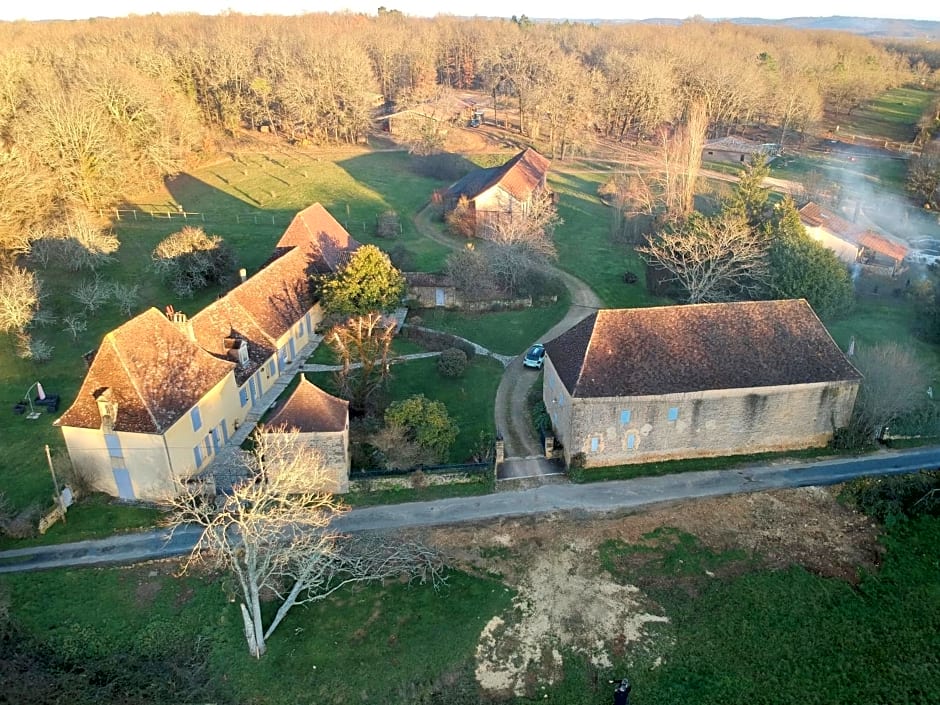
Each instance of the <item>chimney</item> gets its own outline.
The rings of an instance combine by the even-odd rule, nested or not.
[[[192,323],[188,318],[185,313],[178,311],[173,311],[171,320],[180,330],[184,332],[190,341],[195,342],[196,340]]]
[[[113,399],[112,393],[110,388],[105,388],[94,396],[95,398],[101,419],[101,428],[106,433],[112,433],[118,410],[118,404]]]
[[[239,272],[239,277],[241,282],[244,283],[247,279],[247,272],[245,268],[240,268],[238,274]]]

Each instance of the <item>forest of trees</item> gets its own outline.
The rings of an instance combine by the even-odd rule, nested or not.
[[[116,201],[121,195],[208,157],[224,137],[262,126],[280,138],[315,143],[361,142],[382,105],[400,108],[452,88],[485,90],[518,109],[518,130],[565,153],[598,132],[616,138],[641,138],[682,120],[690,105],[702,106],[712,134],[746,123],[763,122],[791,136],[811,125],[826,111],[848,112],[867,99],[926,70],[922,58],[849,34],[741,26],[693,20],[674,27],[631,24],[534,23],[516,20],[407,17],[393,10],[374,15],[326,14],[285,17],[170,15],[66,22],[0,23],[0,251],[21,253],[55,221],[72,218]]]

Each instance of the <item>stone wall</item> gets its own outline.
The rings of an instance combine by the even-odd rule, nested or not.
[[[570,411],[564,414],[568,427],[559,428],[567,464],[575,453],[584,453],[586,467],[648,462],[662,460],[788,450],[826,445],[836,429],[848,424],[859,385],[855,382],[837,382],[750,389],[711,391],[683,394],[615,399],[570,399]]]
[[[349,492],[369,492],[396,489],[416,489],[422,487],[455,484],[466,484],[485,481],[492,477],[491,473],[481,472],[477,469],[471,470],[456,470],[445,472],[434,471],[428,472],[417,470],[405,473],[388,474],[372,473],[363,473],[358,477],[359,473],[352,473],[349,484]]]

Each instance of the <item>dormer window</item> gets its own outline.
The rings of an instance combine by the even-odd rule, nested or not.
[[[246,367],[250,364],[250,360],[248,343],[245,339],[231,338],[224,339],[224,346],[226,350],[227,357],[238,363],[241,367]]]

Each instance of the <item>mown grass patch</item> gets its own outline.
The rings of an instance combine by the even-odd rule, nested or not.
[[[558,212],[565,222],[555,231],[555,241],[559,256],[557,266],[585,282],[602,300],[607,307],[639,307],[665,303],[648,293],[645,284],[645,265],[631,246],[614,241],[610,234],[611,210],[601,202],[597,195],[597,188],[607,176],[603,173],[591,172],[567,173],[553,172],[550,176],[550,187],[559,195]],[[623,276],[626,271],[634,272],[639,279],[633,284],[624,283]]]
[[[841,131],[894,141],[911,142],[917,135],[917,124],[935,95],[932,91],[913,86],[906,86],[891,89],[852,111],[850,115],[839,115],[838,120]]]
[[[446,461],[450,463],[461,463],[470,458],[481,443],[481,437],[488,438],[494,434],[494,409],[495,397],[503,369],[502,365],[492,358],[477,356],[471,360],[462,378],[445,378],[437,371],[437,358],[426,358],[399,363],[393,366],[391,379],[386,397],[389,403],[405,399],[415,394],[423,394],[430,399],[444,402],[449,414],[458,424],[459,433]],[[308,379],[331,393],[336,394],[335,380],[331,372],[306,373]]]
[[[362,700],[400,703],[429,702],[432,693],[458,682],[475,693],[471,667],[477,639],[488,619],[507,608],[512,594],[494,581],[451,571],[446,585],[438,591],[428,586],[398,584],[344,589],[325,602],[294,609],[271,638],[267,655],[259,661],[248,655],[238,605],[228,599],[232,579],[222,576],[172,577],[173,563],[142,567],[74,570],[2,576],[0,585],[7,594],[15,621],[38,642],[37,649],[52,649],[80,669],[105,660],[136,655],[170,658],[194,643],[209,653],[202,676],[210,684],[213,703],[348,703]],[[188,694],[169,691],[148,702],[180,702]],[[264,605],[267,620],[273,615],[274,603]],[[160,674],[141,672],[137,677],[157,679]]]
[[[507,355],[515,355],[524,352],[528,346],[540,339],[542,335],[563,318],[570,305],[570,296],[565,292],[559,296],[557,301],[549,305],[506,311],[482,312],[465,312],[440,309],[424,309],[416,311],[423,326],[457,335],[480,345],[494,352]]]
[[[155,507],[120,503],[105,495],[95,494],[72,506],[68,511],[65,522],[60,521],[52,526],[46,533],[32,538],[15,540],[5,537],[0,537],[0,550],[78,541],[145,529],[155,526],[164,515],[163,511]]]

